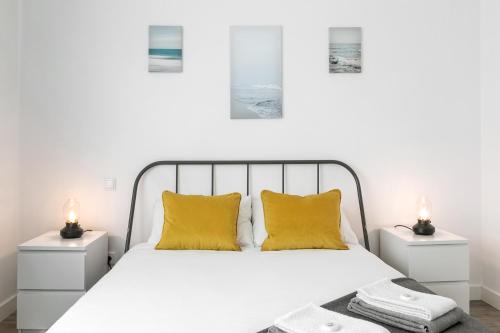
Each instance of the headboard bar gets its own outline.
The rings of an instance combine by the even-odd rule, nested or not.
[[[317,166],[316,171],[317,174],[316,175],[317,185],[316,183],[317,194],[319,194],[320,190],[320,165],[319,163],[315,166]]]
[[[282,174],[281,172],[282,178],[282,193],[285,193],[285,165],[283,162],[282,167]]]
[[[175,166],[175,192],[178,193],[179,187],[179,165],[204,165],[211,166],[211,194],[214,195],[215,179],[214,181],[215,167],[218,165],[239,165],[246,166],[246,191],[249,196],[249,192],[250,165],[282,165],[282,192],[285,193],[285,165],[312,165],[316,164],[316,170],[317,174],[316,180],[317,194],[320,190],[320,165],[327,164],[334,165],[338,165],[344,168],[351,174],[354,179],[356,187],[362,227],[365,247],[368,250],[370,250],[368,235],[366,225],[366,221],[360,181],[354,170],[347,164],[341,161],[335,160],[217,160],[210,161],[204,160],[198,160],[184,161],[180,160],[178,161],[158,161],[151,163],[142,169],[137,176],[134,183],[132,196],[125,247],[125,252],[129,251],[133,225],[138,187],[142,176],[149,170],[155,167],[160,166],[172,165]]]

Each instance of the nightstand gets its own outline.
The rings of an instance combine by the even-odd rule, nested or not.
[[[414,279],[438,294],[454,299],[461,308],[468,313],[470,300],[469,293],[469,249],[468,240],[462,237],[443,230],[437,229],[433,236],[423,236],[415,235],[410,229],[389,227],[380,230],[380,256],[382,260],[403,274]]]
[[[62,239],[57,231],[52,231],[19,245],[17,254],[18,264],[17,284],[18,288],[17,301],[17,327],[19,331],[28,330],[35,332],[47,330],[70,307],[107,272],[108,240],[107,233],[100,231],[87,231],[80,239]]]

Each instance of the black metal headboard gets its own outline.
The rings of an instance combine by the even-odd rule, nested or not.
[[[250,187],[250,166],[255,165],[281,165],[282,169],[282,191],[284,194],[285,186],[285,165],[316,165],[317,172],[316,181],[317,193],[319,193],[320,185],[320,165],[329,164],[342,166],[353,176],[356,186],[359,206],[362,226],[365,246],[366,250],[370,250],[369,241],[366,226],[366,222],[361,187],[359,179],[353,169],[347,164],[341,161],[335,160],[237,160],[227,161],[221,160],[217,161],[213,161],[158,161],[150,164],[143,168],[135,179],[132,196],[125,247],[125,252],[129,251],[133,224],[138,186],[143,175],[149,170],[158,166],[175,165],[175,192],[178,193],[179,166],[186,165],[202,165],[211,166],[211,194],[214,195],[214,174],[215,166],[220,165],[239,165],[246,166],[246,191],[248,196]]]

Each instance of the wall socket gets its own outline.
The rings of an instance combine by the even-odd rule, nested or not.
[[[108,264],[112,266],[111,267],[115,265],[117,261],[118,257],[117,259],[116,252],[114,251],[109,251],[108,254]]]
[[[104,186],[104,190],[107,191],[115,191],[116,189],[116,178],[104,178],[103,184]]]

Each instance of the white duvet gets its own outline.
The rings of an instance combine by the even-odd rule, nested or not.
[[[107,275],[103,278],[56,322],[48,332],[53,333],[155,332],[196,333],[204,332],[225,333],[256,332],[270,326],[277,317],[311,302],[319,305],[353,292],[359,287],[385,277],[391,278],[403,276],[359,245],[349,245],[351,250],[305,250],[264,252],[254,249],[238,252],[196,251],[156,251],[148,244],[140,244],[128,252]]]

